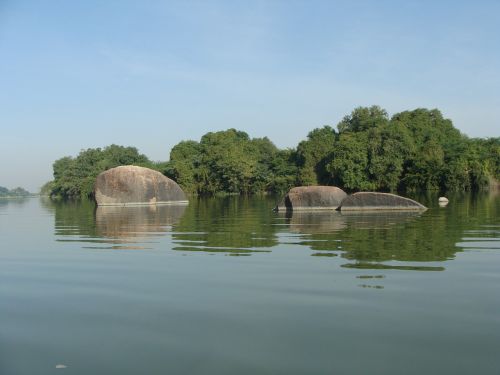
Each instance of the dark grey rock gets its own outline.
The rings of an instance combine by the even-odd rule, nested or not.
[[[150,169],[136,166],[120,166],[103,172],[97,176],[94,188],[94,196],[98,206],[115,205],[141,205],[164,204],[183,204],[187,203],[187,199],[184,193],[177,183],[158,172]]]
[[[426,210],[427,208],[421,204],[413,200],[393,194],[372,192],[360,192],[348,196],[341,202],[340,209],[342,212],[347,211],[372,210]]]
[[[285,196],[281,203],[275,208],[278,210],[311,210],[326,209],[333,210],[337,209],[342,201],[347,195],[342,189],[332,186],[302,186],[292,188]]]

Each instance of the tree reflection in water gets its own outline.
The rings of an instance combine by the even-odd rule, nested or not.
[[[494,222],[500,213],[498,196],[490,194],[463,195],[450,196],[450,204],[444,208],[438,207],[437,196],[424,196],[417,199],[430,208],[424,212],[398,212],[342,213],[333,211],[274,213],[270,210],[276,203],[276,198],[263,197],[192,198],[189,206],[127,207],[108,207],[96,208],[92,202],[65,203],[45,203],[46,208],[55,213],[55,231],[58,241],[78,241],[92,244],[93,248],[154,248],[157,241],[166,236],[167,245],[163,244],[161,248],[185,252],[200,252],[233,255],[249,255],[256,252],[269,252],[273,249],[299,246],[312,251],[313,256],[348,260],[348,264],[341,264],[343,268],[419,270],[435,271],[444,269],[442,264],[427,264],[453,259],[455,254],[468,246],[468,233],[476,237],[488,237],[488,232],[481,228],[471,232],[475,222]]]
[[[337,254],[353,263],[342,264],[343,268],[374,269],[378,270],[387,269],[432,271],[441,271],[446,269],[439,265],[422,265],[423,262],[440,262],[453,259],[456,253],[467,247],[463,241],[464,233],[474,222],[486,220],[493,221],[500,212],[499,198],[496,194],[481,193],[483,194],[451,194],[450,205],[444,208],[438,206],[437,197],[431,195],[418,198],[429,206],[430,210],[422,213],[414,212],[356,212],[350,213],[332,212],[286,213],[286,220],[292,232],[302,234],[296,241],[316,251],[315,256],[322,252]],[[479,236],[483,237],[489,234],[483,229],[479,229]]]
[[[83,248],[98,249],[106,249],[137,250],[152,249],[155,239],[164,235],[172,230],[172,226],[179,221],[186,209],[185,205],[132,206],[128,207],[112,206],[96,207],[94,203],[89,201],[81,201],[77,202],[66,202],[48,203],[47,208],[55,210],[55,232],[58,241],[67,242],[82,242],[86,244]]]

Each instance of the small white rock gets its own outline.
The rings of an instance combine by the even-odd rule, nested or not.
[[[57,369],[63,369],[67,368],[67,366],[63,364],[58,364],[54,367]]]
[[[438,201],[442,203],[447,203],[450,201],[445,197],[439,197]]]

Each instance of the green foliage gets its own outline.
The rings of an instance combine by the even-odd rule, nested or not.
[[[230,129],[226,131],[213,132],[208,133],[202,137],[200,143],[202,151],[201,166],[204,172],[201,176],[202,187],[207,187],[199,192],[203,193],[209,193],[213,194],[218,192],[235,193],[248,193],[250,189],[250,182],[254,175],[258,159],[257,150],[252,144],[247,134],[234,129]]]
[[[414,145],[410,154],[405,161],[405,168],[400,186],[401,189],[412,191],[433,190],[447,191],[452,190],[476,190],[486,187],[488,180],[484,162],[479,159],[481,152],[477,146],[455,128],[450,120],[443,117],[439,110],[418,109],[413,111],[407,111],[394,115],[390,122],[406,127],[411,133]]]
[[[495,177],[498,172],[498,140],[470,140],[454,128],[450,120],[444,118],[438,110],[417,109],[396,114],[389,120],[386,112],[378,107],[374,106],[369,108],[357,108],[338,124],[339,136],[327,163],[327,168],[334,183],[349,190],[366,190],[389,191],[401,190],[410,191],[437,190],[477,190],[487,186],[489,177]]]
[[[339,133],[348,132],[363,132],[375,128],[379,128],[388,124],[388,116],[386,111],[377,106],[372,106],[370,107],[358,107],[352,111],[350,115],[344,117],[342,121],[337,126]]]
[[[297,175],[298,169],[295,163],[295,154],[294,150],[288,149],[280,150],[273,155],[269,162],[269,176],[268,191],[270,192],[281,193],[287,191],[292,187],[297,185]]]
[[[54,188],[54,182],[53,180],[45,183],[40,189],[40,195],[45,196],[50,196],[52,191]]]
[[[25,197],[33,195],[22,187],[17,187],[10,190],[9,189],[2,186],[0,186],[0,197]]]
[[[411,136],[405,128],[390,124],[385,124],[379,128],[373,129],[368,132],[369,145],[368,150],[369,168],[368,168],[370,179],[374,185],[376,190],[389,191],[393,191],[397,190],[404,168],[404,163],[411,151],[413,147]]]
[[[89,149],[81,151],[77,157],[63,157],[53,163],[54,180],[43,186],[42,191],[54,197],[74,198],[91,196],[95,177],[104,170],[121,165],[135,164],[155,169],[176,181],[186,192],[205,195],[228,194],[251,194],[269,192],[283,192],[296,185],[336,185],[350,191],[369,190],[380,191],[479,190],[500,179],[500,138],[470,139],[460,133],[449,119],[445,119],[439,110],[420,108],[395,114],[390,118],[385,110],[377,106],[356,108],[339,122],[336,131],[329,125],[309,131],[306,140],[299,143],[296,149],[279,150],[268,138],[250,138],[247,133],[233,129],[206,133],[199,142],[191,140],[180,142],[171,149],[169,162],[152,162],[134,148],[112,145],[102,149]]]
[[[327,170],[327,165],[334,148],[337,137],[336,131],[329,126],[315,129],[309,133],[306,140],[299,143],[296,153],[296,161],[298,169],[298,181],[299,185],[316,185],[321,184],[328,185],[331,181],[331,177]]]
[[[280,151],[267,137],[251,139],[247,133],[231,129],[225,131],[211,132],[204,135],[199,142],[191,141],[183,141],[172,148],[166,174],[178,182],[184,190],[192,193],[213,195],[221,193],[232,194],[242,194],[280,191],[288,188],[294,184],[295,169],[289,151]]]
[[[197,177],[197,169],[201,162],[201,152],[200,143],[193,141],[183,141],[173,147],[170,153],[170,160],[165,171],[165,174],[177,182],[186,191],[194,193],[197,192],[198,188],[196,177]]]
[[[68,157],[64,157],[55,161],[53,165],[53,170],[54,180],[43,187],[50,190],[50,196],[57,198],[73,198],[90,197],[92,196],[95,179],[99,173],[111,168],[122,165],[137,165],[149,167],[155,167],[145,155],[139,154],[137,149],[133,147],[126,147],[115,145],[111,145],[103,149],[99,148],[82,150],[76,158]]]
[[[495,138],[479,139],[480,138],[470,140],[470,148],[473,152],[474,159],[474,163],[477,167],[477,163],[481,164],[486,175],[497,180],[500,180],[500,136]]]
[[[337,125],[340,135],[327,164],[327,168],[334,183],[349,190],[370,190],[393,191],[397,189],[402,175],[404,162],[412,147],[410,133],[405,127],[390,123],[386,111],[376,106],[368,108],[357,107],[350,115],[346,117]]]
[[[347,133],[340,136],[338,141],[335,146],[335,150],[332,156],[332,159],[328,166],[328,168],[338,185],[350,190],[371,190],[374,186],[370,182],[368,178],[368,165],[367,134],[351,134]]]

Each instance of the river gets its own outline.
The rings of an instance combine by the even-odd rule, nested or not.
[[[45,199],[0,200],[0,375],[37,374],[254,374],[500,374],[500,195],[484,193],[451,195],[449,205],[440,208],[435,195],[416,197],[430,208],[425,213],[344,214],[333,212],[283,214],[272,212],[276,197],[192,198],[187,207],[95,208],[92,202],[54,203]]]

